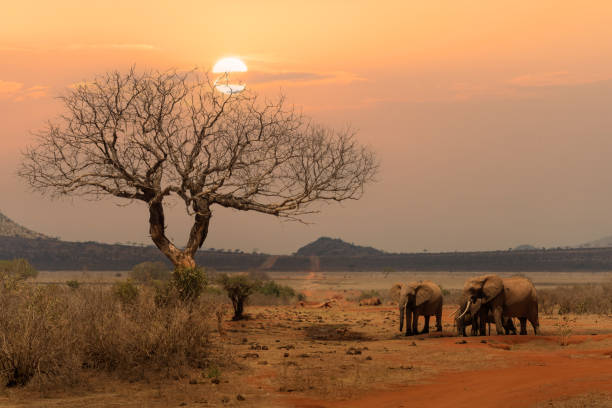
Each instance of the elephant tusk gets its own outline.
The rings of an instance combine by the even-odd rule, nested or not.
[[[461,319],[467,312],[470,306],[471,302],[471,300],[468,300],[468,302],[464,311],[458,318],[459,319]]]

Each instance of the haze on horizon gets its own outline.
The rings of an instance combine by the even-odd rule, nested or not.
[[[359,130],[358,139],[376,149],[382,164],[378,183],[369,186],[362,201],[321,207],[322,213],[308,219],[315,224],[284,223],[270,216],[215,209],[205,247],[252,249],[272,253],[289,253],[322,235],[394,252],[504,249],[526,243],[545,247],[578,244],[612,234],[612,114],[612,3],[607,1],[521,2],[500,1],[388,2],[349,1],[294,3],[278,1],[186,2],[172,8],[162,2],[136,1],[128,3],[83,4],[75,1],[3,4],[0,30],[0,212],[31,229],[67,240],[132,241],[150,244],[146,211],[138,204],[120,208],[117,201],[50,200],[30,191],[15,174],[23,148],[32,140],[31,133],[61,111],[56,98],[68,86],[113,69],[210,68],[220,56],[239,56],[250,66],[246,85],[269,97],[282,92],[314,120],[335,127],[351,126]],[[181,205],[177,202],[168,219],[169,235],[182,244],[188,233]]]

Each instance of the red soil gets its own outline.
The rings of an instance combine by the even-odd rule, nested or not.
[[[520,408],[532,406],[539,402],[593,392],[605,392],[612,393],[612,360],[607,356],[612,356],[612,350],[585,351],[570,349],[541,353],[530,351],[489,351],[508,354],[511,365],[505,368],[501,368],[459,372],[448,372],[432,378],[427,383],[414,385],[386,391],[375,391],[354,400],[332,401],[305,399],[298,399],[291,401],[292,405],[299,408],[328,407],[347,408],[374,407],[378,408],[415,407],[451,407],[455,408],[481,406],[509,408]],[[522,343],[536,339],[531,336],[507,336],[494,339],[508,343]],[[473,343],[459,346],[467,347],[506,346],[508,344],[492,343],[482,344]],[[455,339],[449,339],[439,345],[447,349]],[[599,341],[612,336],[597,336]],[[592,336],[580,336],[588,339]],[[544,337],[536,338],[548,340]],[[587,341],[579,338],[575,340]]]

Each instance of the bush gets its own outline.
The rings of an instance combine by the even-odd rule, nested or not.
[[[171,276],[171,273],[168,267],[162,262],[142,262],[133,267],[129,274],[132,279],[137,282],[142,283],[150,283],[154,280],[170,280]]]
[[[67,282],[66,280],[66,285],[72,289],[75,289],[79,288],[80,284],[77,280],[68,280]]]
[[[76,291],[62,285],[32,287],[25,286],[12,290],[0,289],[0,386],[14,386],[33,382],[41,384],[56,383],[71,384],[83,377],[82,370],[105,370],[134,379],[156,374],[167,376],[180,375],[183,369],[187,367],[202,369],[207,367],[211,357],[210,333],[216,322],[215,314],[217,306],[201,300],[188,303],[178,302],[166,308],[157,308],[154,299],[154,289],[144,287],[128,308],[112,288],[95,286],[85,286]]]
[[[565,314],[569,313],[580,314],[608,314],[612,313],[612,283],[606,283],[602,284],[590,284],[566,286],[560,286],[555,288],[538,290],[538,304],[541,312],[550,314],[552,313]]]
[[[179,298],[184,301],[192,301],[198,298],[206,285],[205,270],[199,267],[191,268],[177,267],[172,274],[172,280],[171,282],[174,287]]]
[[[260,285],[260,282],[252,279],[245,275],[235,275],[230,277],[226,274],[220,276],[219,282],[230,298],[234,311],[233,320],[239,320],[243,319],[244,304],[250,295],[257,290]]]
[[[124,304],[131,304],[135,302],[138,297],[139,293],[138,287],[128,279],[127,281],[119,282],[114,283],[112,289],[113,295]]]
[[[379,292],[375,290],[371,290],[367,291],[362,291],[357,300],[360,301],[366,299],[368,299],[374,297],[382,298]]]
[[[18,258],[10,261],[6,260],[0,260],[0,281],[3,287],[15,287],[20,282],[30,278],[34,278],[38,276],[38,272],[26,259]]]
[[[273,281],[267,281],[257,287],[257,292],[264,294],[262,295],[273,296],[278,297],[291,298],[296,296],[294,289],[288,286],[284,285],[280,285]]]
[[[58,296],[58,287],[24,287],[10,291],[3,289],[0,295],[0,336],[2,343],[0,350],[0,378],[4,386],[24,385],[36,376],[39,383],[45,383],[60,378],[74,380],[74,372],[79,366],[80,361],[75,351],[81,343],[74,329],[75,322],[74,315],[79,312],[64,298]]]

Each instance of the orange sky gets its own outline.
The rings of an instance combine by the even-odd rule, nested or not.
[[[608,1],[321,1],[299,2],[288,1],[168,2],[142,1],[106,1],[94,6],[79,1],[17,2],[0,6],[0,211],[28,227],[68,240],[147,241],[146,215],[140,206],[116,207],[113,202],[49,201],[30,191],[15,175],[20,152],[30,140],[29,132],[60,111],[56,97],[66,86],[110,69],[141,68],[209,68],[222,56],[241,56],[249,67],[248,85],[267,95],[282,92],[318,121],[335,126],[351,125],[360,130],[359,138],[379,152],[382,163],[380,182],[370,187],[363,201],[337,206],[326,206],[311,226],[283,223],[269,217],[217,210],[205,246],[288,253],[322,234],[392,251],[502,249],[524,243],[545,246],[569,245],[612,234],[612,114],[612,3]],[[179,242],[187,230],[177,205],[169,228]],[[92,215],[93,210],[103,212],[108,220]]]

